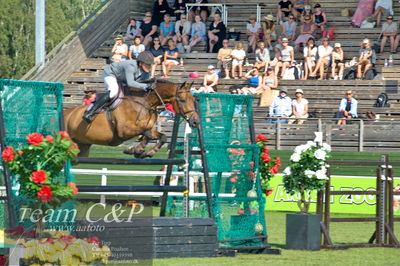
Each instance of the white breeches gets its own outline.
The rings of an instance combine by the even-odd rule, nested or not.
[[[109,75],[103,72],[103,78],[105,86],[105,87],[110,93],[109,95],[110,99],[111,99],[117,96],[119,87],[118,84],[116,77]]]

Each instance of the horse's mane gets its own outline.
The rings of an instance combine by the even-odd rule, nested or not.
[[[157,79],[156,82],[158,83],[162,83],[174,85],[180,85],[176,83],[165,79]]]

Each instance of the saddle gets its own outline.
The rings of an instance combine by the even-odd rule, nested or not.
[[[105,112],[111,112],[117,108],[120,104],[122,101],[124,97],[124,91],[120,85],[117,95],[111,99],[110,100],[109,102],[96,112],[96,114],[102,113]],[[96,94],[96,98],[101,97],[108,92],[104,93],[98,93]]]

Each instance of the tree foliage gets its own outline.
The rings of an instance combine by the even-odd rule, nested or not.
[[[0,74],[0,78],[10,78],[17,79],[23,76],[35,63],[35,0],[0,0]],[[59,0],[55,1],[46,1],[46,52],[49,52],[101,3],[101,0]]]

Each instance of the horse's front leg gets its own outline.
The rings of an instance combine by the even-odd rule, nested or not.
[[[138,145],[136,146],[133,145],[128,147],[124,150],[124,153],[127,154],[133,155],[137,158],[140,158],[143,153],[145,152],[145,148],[147,145],[149,141],[149,139],[146,135],[147,130],[143,135],[142,139]]]
[[[151,149],[146,152],[142,153],[139,158],[153,157],[156,152],[163,146],[163,144],[167,142],[167,138],[165,134],[159,132],[155,129],[154,128],[149,131],[146,131],[144,135],[148,140],[158,140],[158,141]]]

